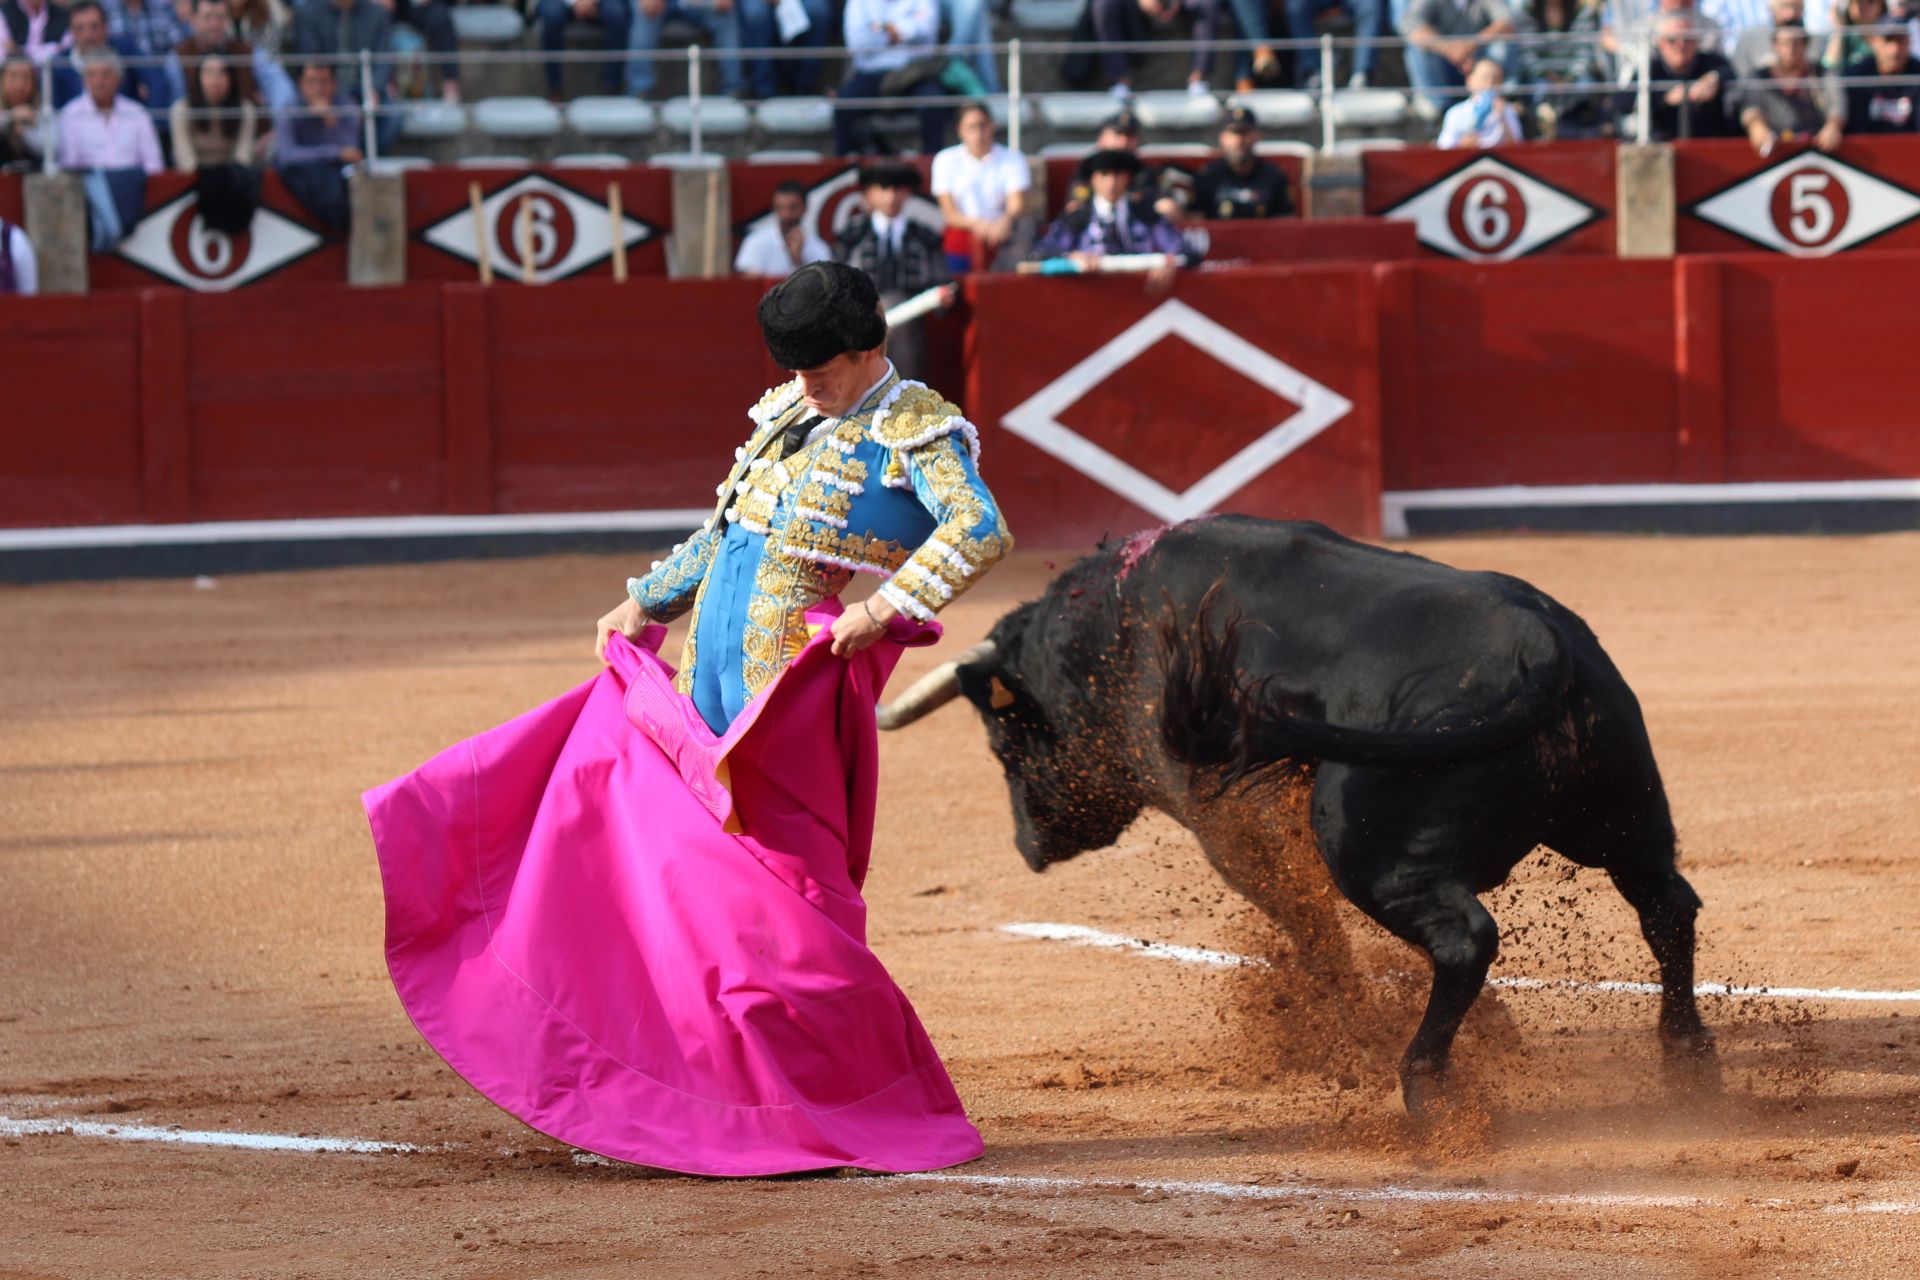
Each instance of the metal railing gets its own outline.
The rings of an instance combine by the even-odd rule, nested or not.
[[[895,50],[913,57],[991,55],[1004,70],[1004,91],[986,97],[1003,108],[1007,145],[1022,151],[1027,113],[1039,96],[1026,89],[1033,60],[1115,51],[1130,54],[1205,52],[1216,58],[1263,49],[1285,53],[1318,52],[1322,72],[1314,100],[1323,150],[1338,144],[1343,94],[1333,70],[1342,54],[1349,63],[1360,50],[1407,52],[1413,44],[1401,36],[1358,37],[1327,34],[1308,39],[1094,42],[1013,39],[989,44],[903,47]],[[1605,117],[1617,118],[1623,139],[1646,139],[1652,132],[1654,99],[1683,81],[1653,79],[1653,35],[1648,31],[1609,54],[1599,32],[1515,33],[1487,43],[1506,47],[1505,61],[1518,66],[1518,52],[1541,47],[1563,53],[1584,48],[1598,74],[1580,81],[1509,79],[1501,91],[1511,102],[1592,99]],[[638,62],[684,65],[687,81],[687,147],[695,155],[706,154],[706,106],[715,96],[704,83],[719,60],[820,61],[822,65],[851,60],[839,47],[717,50],[697,43],[680,50],[466,50],[459,55],[463,68],[589,64],[631,69]],[[350,70],[357,85],[365,157],[378,161],[388,134],[397,134],[410,103],[381,99],[374,85],[405,65],[436,62],[432,54],[377,54],[364,52],[283,59],[289,74],[297,64],[323,63]],[[906,96],[835,97],[836,108],[891,110],[957,106],[977,100],[972,94],[944,93]],[[56,68],[71,65],[64,53],[40,66],[45,171],[58,170],[58,117],[53,109]],[[195,68],[169,56],[119,59],[130,72],[164,68],[191,75]],[[1863,80],[1821,72],[1794,83],[1842,90]],[[1736,78],[1721,87],[1727,93],[1781,81]],[[262,109],[262,116],[314,114],[303,107],[283,104]],[[1864,82],[1885,85],[1914,84],[1916,77],[1872,76]],[[1466,89],[1453,85],[1436,91],[1449,98],[1465,97]],[[194,119],[213,119],[229,112],[198,109]],[[1418,87],[1373,85],[1414,95],[1424,94]],[[462,103],[470,127],[473,104]],[[1209,89],[1216,98],[1240,95]]]

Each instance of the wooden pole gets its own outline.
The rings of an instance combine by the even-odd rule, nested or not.
[[[469,194],[476,240],[476,254],[480,283],[484,286],[490,286],[493,281],[490,238],[484,212],[483,200],[479,182],[469,182]]]
[[[523,283],[530,285],[535,283],[533,246],[531,197],[522,196],[516,220],[516,237],[523,276]]]
[[[617,182],[611,182],[608,187],[608,205],[612,235],[612,254],[613,276],[616,282],[624,284],[628,278],[624,225],[623,200],[621,190]]]
[[[708,278],[719,276],[718,253],[717,197],[721,173],[717,167],[707,170],[705,221],[705,239],[706,251],[705,274]]]

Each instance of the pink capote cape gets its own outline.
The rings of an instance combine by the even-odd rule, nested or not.
[[[832,655],[825,625],[838,610],[834,602],[808,616],[821,627],[808,646],[717,740],[657,654],[665,628],[649,625],[638,647],[614,634],[607,670],[562,697],[450,749],[364,796],[385,887],[388,965],[402,1004],[426,1040],[477,1090],[525,1123],[565,1143],[618,1160],[701,1174],[745,1177],[845,1165],[894,1172],[936,1169],[977,1158],[983,1146],[911,1006],[865,943],[864,879],[871,845],[877,769],[876,698],[904,646],[932,643],[939,630],[896,619],[886,638],[848,660]]]

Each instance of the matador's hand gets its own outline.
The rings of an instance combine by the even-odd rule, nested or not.
[[[833,653],[839,656],[848,657],[870,646],[884,635],[887,622],[897,614],[896,610],[882,598],[876,595],[863,602],[861,606],[849,609],[836,619],[831,627]]]
[[[596,625],[595,655],[602,663],[606,662],[606,649],[611,633],[617,631],[630,640],[637,640],[648,619],[646,612],[629,596],[617,607],[602,617]]]

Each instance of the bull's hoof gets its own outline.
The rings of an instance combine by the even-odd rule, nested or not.
[[[1663,1057],[1663,1075],[1669,1090],[1678,1093],[1700,1095],[1718,1095],[1722,1089],[1722,1071],[1714,1035],[1704,1028],[1692,1032],[1662,1035]]]
[[[1410,1120],[1410,1133],[1424,1158],[1448,1160],[1481,1154],[1489,1149],[1493,1137],[1490,1113],[1466,1090],[1449,1088],[1443,1072],[1403,1072],[1403,1097]]]
[[[1407,1114],[1417,1123],[1438,1115],[1448,1099],[1444,1072],[1439,1070],[1411,1068],[1401,1072],[1403,1101]]]

